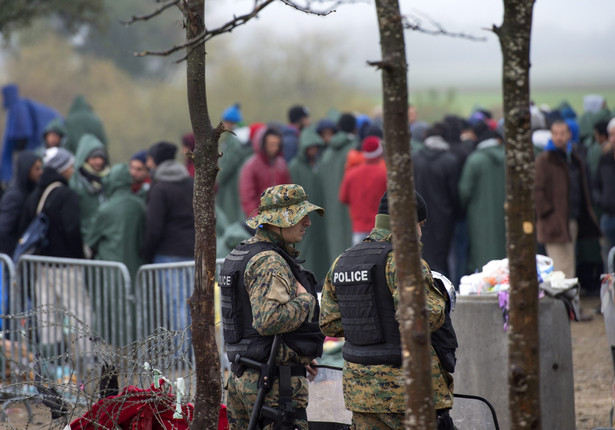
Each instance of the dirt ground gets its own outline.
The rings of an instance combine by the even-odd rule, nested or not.
[[[609,427],[609,415],[612,404],[613,367],[610,350],[606,337],[604,321],[601,315],[595,314],[594,310],[599,306],[599,298],[585,298],[581,300],[584,312],[593,316],[593,320],[586,322],[575,322],[571,323],[575,393],[576,430],[590,430],[597,427]],[[32,404],[32,410],[35,418],[28,422],[26,410],[22,404],[4,404],[9,420],[3,419],[0,423],[0,429],[41,429],[45,428],[62,429],[63,425],[57,422],[51,423],[49,410],[40,404]]]
[[[597,427],[609,427],[609,415],[612,405],[613,367],[610,349],[606,336],[603,315],[595,314],[594,310],[599,306],[600,302],[598,298],[583,298],[581,301],[584,312],[594,316],[593,321],[583,322],[573,322],[571,325],[575,394],[576,430],[588,430]]]

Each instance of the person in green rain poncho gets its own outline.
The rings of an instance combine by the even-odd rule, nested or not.
[[[319,174],[321,153],[324,147],[324,142],[313,126],[303,129],[300,135],[298,155],[288,164],[292,182],[303,187],[312,202],[320,206],[324,206],[323,186]],[[300,258],[305,261],[304,265],[306,269],[313,271],[318,280],[324,279],[330,264],[326,238],[326,223],[322,217],[313,217],[309,235],[296,245],[300,253]]]
[[[131,192],[132,177],[126,163],[114,165],[108,176],[104,178],[105,194],[108,200],[99,207],[93,217],[89,231],[85,238],[85,242],[94,252],[94,258],[99,260],[123,262],[127,267],[132,279],[136,279],[136,275],[139,268],[145,262],[139,255],[139,248],[144,238],[146,209],[143,200]]]

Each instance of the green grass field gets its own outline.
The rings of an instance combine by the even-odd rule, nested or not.
[[[460,88],[456,89],[437,89],[419,90],[410,93],[410,101],[418,107],[420,118],[429,122],[436,121],[442,118],[447,113],[457,114],[466,117],[478,106],[491,110],[495,118],[501,117],[503,110],[501,89],[477,89]],[[553,108],[557,107],[564,100],[568,101],[579,116],[583,111],[583,97],[588,94],[599,94],[607,99],[607,106],[611,109],[615,108],[615,86],[608,88],[573,88],[569,87],[559,88],[540,88],[532,89],[530,96],[537,105],[546,104]]]

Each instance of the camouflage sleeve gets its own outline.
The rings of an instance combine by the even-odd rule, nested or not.
[[[314,311],[316,300],[313,296],[307,293],[297,295],[296,281],[289,267],[282,257],[272,251],[267,251],[258,254],[249,261],[245,273],[245,284],[249,295],[252,308],[254,328],[263,336],[289,332],[298,328]]]
[[[334,285],[332,283],[332,273],[340,257],[338,257],[333,264],[326,276],[322,291],[320,311],[320,328],[323,334],[333,337],[343,337],[344,335],[341,319],[341,314],[337,299]]]
[[[385,272],[386,280],[394,302],[394,306],[396,310],[396,312],[399,307],[399,291],[397,287],[396,264],[394,256],[394,252],[390,252],[387,257],[386,267]]]
[[[424,260],[421,260],[425,285],[425,289],[426,303],[428,311],[431,331],[437,330],[444,322],[445,303],[439,291],[434,287],[434,283],[430,268]],[[396,265],[394,256],[394,252],[390,252],[387,258],[386,269],[386,279],[393,298],[397,318],[399,317],[398,314],[400,295],[397,286],[396,269]]]
[[[432,387],[435,405],[435,409],[444,409],[453,407],[454,387],[454,383],[452,375],[443,368],[437,355],[433,347],[431,348],[432,378]]]
[[[431,332],[433,332],[443,325],[445,318],[445,299],[437,289],[434,284],[432,273],[427,263],[423,260],[421,260],[425,282],[425,294]]]

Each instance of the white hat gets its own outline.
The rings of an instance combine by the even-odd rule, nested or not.
[[[65,149],[60,147],[52,147],[45,150],[44,161],[45,166],[51,167],[59,173],[63,172],[73,165],[74,165],[75,159],[71,153]]]

